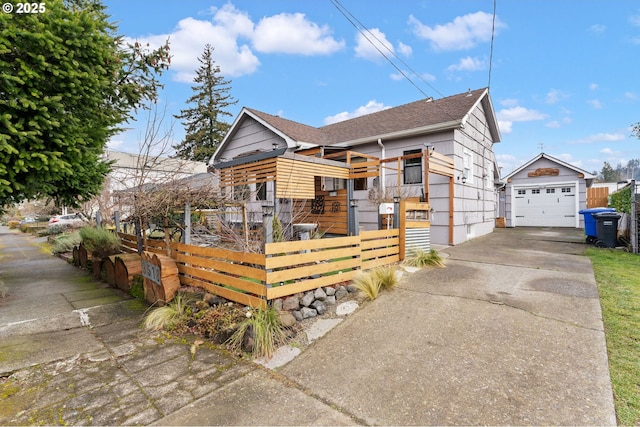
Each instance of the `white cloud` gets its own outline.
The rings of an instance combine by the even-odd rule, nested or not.
[[[605,148],[600,150],[600,153],[605,154],[611,156],[618,156],[622,155],[622,152],[618,151],[615,151],[610,148]]]
[[[572,141],[571,143],[576,144],[586,144],[602,142],[614,142],[621,141],[625,139],[625,135],[621,133],[598,133],[586,137],[579,140]]]
[[[195,75],[195,71],[200,65],[198,59],[202,54],[205,44],[210,43],[214,48],[213,59],[220,68],[223,75],[227,77],[236,77],[254,73],[260,65],[260,61],[253,50],[262,53],[278,53],[308,55],[323,55],[330,54],[344,48],[345,43],[334,39],[328,26],[321,26],[306,19],[305,14],[281,14],[263,18],[255,25],[247,13],[238,9],[233,5],[228,3],[219,8],[211,7],[211,20],[198,19],[191,17],[180,20],[172,33],[143,36],[136,39],[142,43],[149,43],[152,48],[160,46],[170,39],[172,62],[170,71],[175,73],[175,80],[191,83]]]
[[[607,28],[606,25],[600,24],[594,24],[587,29],[588,32],[593,33],[601,33],[605,32]]]
[[[556,120],[549,122],[545,125],[545,127],[552,128],[560,128],[561,126],[560,122],[559,122]]]
[[[491,41],[493,18],[493,14],[480,11],[478,12],[456,17],[453,21],[445,24],[439,24],[432,27],[424,24],[411,14],[408,23],[412,28],[414,34],[422,39],[429,40],[433,49],[440,51],[459,50],[470,49],[479,43]],[[495,25],[496,31],[507,26],[496,16]]]
[[[390,108],[390,107],[378,102],[374,100],[370,100],[366,105],[358,107],[357,109],[351,112],[342,112],[337,114],[333,116],[326,117],[324,120],[324,124],[327,125],[343,121],[357,117],[373,113],[384,110]]]
[[[603,108],[601,103],[599,100],[595,99],[590,99],[592,100],[587,100],[587,102],[593,109],[597,109],[598,110]]]
[[[596,83],[592,83],[590,84],[589,85],[589,89],[592,91],[594,91],[598,89],[599,87],[600,86]]]
[[[548,116],[535,110],[528,109],[520,106],[514,106],[514,107],[503,109],[497,112],[496,116],[497,116],[500,129],[503,134],[511,133],[513,122],[521,122],[543,120],[547,118]]]
[[[398,44],[397,48],[399,53],[406,57],[410,57],[412,54],[412,47],[401,42],[398,42]]]
[[[341,50],[345,45],[344,41],[337,41],[332,37],[330,28],[326,25],[321,26],[306,19],[305,14],[299,13],[292,14],[282,13],[274,16],[262,18],[256,26],[252,38],[254,48],[258,51],[264,53],[277,53],[309,55],[326,55]]]
[[[568,94],[562,91],[556,89],[552,89],[546,94],[545,101],[548,104],[555,104],[564,99],[568,98],[569,96]]]
[[[630,100],[636,100],[639,98],[637,93],[631,92],[625,92],[624,95],[624,97]]]
[[[482,60],[477,58],[468,57],[464,58],[461,58],[459,62],[448,67],[447,70],[450,71],[477,71],[486,69],[486,60]]]
[[[363,33],[358,32],[356,36],[356,45],[354,49],[356,57],[376,62],[385,60],[382,54],[389,56],[388,55],[395,51],[392,43],[387,40],[386,35],[377,28],[373,28],[363,34]]]
[[[632,25],[640,27],[640,15],[633,15],[629,17],[629,21]]]
[[[123,140],[118,139],[118,140],[111,138],[107,143],[107,148],[111,150],[119,150],[120,147],[122,147],[125,141]]]
[[[513,98],[510,98],[506,99],[499,101],[500,105],[507,107],[512,107],[517,106],[519,102],[517,99]]]

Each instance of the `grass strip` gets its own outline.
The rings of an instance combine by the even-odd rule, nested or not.
[[[604,324],[610,371],[615,403],[615,407],[619,425],[640,425],[640,255],[613,250],[591,248],[586,251],[586,255],[591,259],[598,288]]]

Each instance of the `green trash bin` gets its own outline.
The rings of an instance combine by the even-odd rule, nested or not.
[[[592,215],[596,222],[597,239],[594,246],[605,248],[615,248],[617,245],[617,238],[618,222],[621,217],[622,216],[614,212],[603,212]]]

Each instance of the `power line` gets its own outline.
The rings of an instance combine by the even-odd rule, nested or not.
[[[380,54],[407,80],[421,93],[426,97],[430,97],[421,88],[417,86],[413,80],[388,57],[378,46],[382,46],[404,66],[410,70],[419,79],[442,97],[445,96],[429,83],[405,62],[391,49],[386,45],[373,33],[356,17],[337,0],[330,0],[333,5]],[[372,41],[370,36],[378,42],[377,44]]]
[[[492,63],[494,44],[495,28],[496,14],[496,10],[497,0],[494,0],[493,5],[492,31],[491,37],[490,52],[489,64],[488,83],[487,87],[490,91],[491,78],[492,68]]]

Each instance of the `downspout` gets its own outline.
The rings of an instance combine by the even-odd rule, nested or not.
[[[379,188],[384,192],[386,192],[385,173],[385,168],[384,168],[381,163],[380,168],[381,166],[380,175],[380,184]],[[386,157],[386,151],[381,139],[379,138],[377,142],[377,143],[381,148],[381,159],[385,159]],[[384,195],[384,193],[381,194]]]

